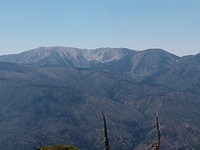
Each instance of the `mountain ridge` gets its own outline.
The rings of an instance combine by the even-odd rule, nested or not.
[[[162,68],[157,65],[161,65],[165,69],[180,59],[179,57],[160,49],[149,49],[142,51],[137,51],[125,48],[99,48],[90,50],[84,49],[71,48],[63,47],[59,47],[42,47],[27,51],[19,54],[9,55],[0,56],[0,61],[17,63],[26,64],[30,64],[38,66],[64,66],[80,68],[86,68],[95,69],[106,70],[113,74],[119,74],[119,76],[123,76],[133,80],[140,81]],[[113,67],[115,69],[109,69]],[[126,73],[123,75],[124,71]]]
[[[90,62],[91,61],[95,61],[101,63],[106,62],[104,61],[108,62],[122,58],[128,51],[132,51],[132,50],[124,48],[115,48],[117,49],[111,48],[101,48],[89,50],[85,49],[81,49],[69,47],[60,47],[56,46],[54,47],[41,47],[27,51],[17,54],[6,55],[0,56],[0,61],[11,62],[19,63],[34,64],[38,62],[43,61],[43,59],[50,59],[54,58],[49,56],[54,55],[56,55],[53,57],[56,57],[63,61],[63,63],[67,66],[71,65],[75,67],[82,67],[78,61],[81,61],[82,65],[83,65]],[[56,63],[54,64],[50,62],[45,63],[43,64],[38,64],[42,66],[49,65],[46,63],[50,63],[50,65],[58,66],[57,65]],[[123,53],[122,50],[126,50]]]
[[[69,47],[62,47],[56,46],[54,47],[41,47],[20,53],[21,54],[6,55],[0,56],[0,61],[5,62],[11,62],[21,64],[25,64],[44,67],[69,67],[83,69],[99,70],[108,72],[110,74],[117,77],[132,81],[157,84],[171,88],[175,90],[180,89],[190,91],[199,91],[192,88],[199,85],[199,79],[200,77],[198,73],[200,70],[199,66],[200,62],[200,54],[179,57],[164,50],[160,49],[148,49],[141,51],[137,51],[125,48],[100,48],[88,50],[89,49],[81,49]],[[191,77],[193,78],[193,82],[191,85]],[[187,81],[183,85],[182,80]],[[181,75],[184,79],[180,78]]]

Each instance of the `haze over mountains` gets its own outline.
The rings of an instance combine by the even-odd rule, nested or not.
[[[179,57],[160,49],[150,49],[142,51],[137,51],[124,48],[102,48],[91,50],[62,47],[41,47],[18,54],[0,56],[0,106],[1,110],[0,117],[0,129],[1,137],[0,144],[3,149],[13,149],[13,146],[19,150],[31,149],[30,146],[39,141],[45,144],[64,143],[71,143],[83,149],[91,150],[98,149],[103,149],[102,143],[103,137],[101,113],[102,109],[106,114],[109,131],[111,149],[120,150],[130,147],[133,149],[147,149],[155,139],[156,135],[155,122],[154,116],[157,111],[160,116],[162,139],[162,149],[189,149],[197,147],[200,143],[200,114],[199,110],[200,106],[200,54],[189,56]]]

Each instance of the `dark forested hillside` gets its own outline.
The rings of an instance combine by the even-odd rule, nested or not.
[[[60,65],[47,65],[43,66],[34,59],[35,63],[27,63],[31,55],[25,53],[19,57],[14,55],[4,56],[0,57],[0,99],[0,144],[2,149],[10,149],[21,150],[32,149],[39,141],[45,145],[66,144],[71,144],[76,146],[83,150],[104,149],[103,140],[104,136],[101,112],[104,111],[107,121],[110,146],[111,150],[126,150],[130,147],[132,149],[147,149],[156,139],[155,114],[159,113],[161,136],[161,149],[189,149],[196,147],[200,144],[200,114],[199,110],[200,106],[200,68],[199,55],[182,57],[178,57],[174,55],[161,50],[132,51],[127,49],[107,49],[94,50],[90,56],[96,56],[92,58],[83,54],[84,58],[88,58],[85,65],[81,66],[82,62],[76,63],[80,66]],[[50,53],[46,51],[41,51],[38,57],[43,58],[43,54],[45,54],[45,61]],[[41,58],[39,62],[45,62]],[[22,58],[27,61],[23,63]],[[73,53],[73,48],[69,50]],[[107,57],[103,57],[105,53]]]

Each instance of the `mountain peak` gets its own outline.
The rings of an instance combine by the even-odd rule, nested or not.
[[[121,59],[130,52],[134,52],[135,51],[129,49],[123,48],[101,48],[89,50],[87,49],[81,49],[70,47],[63,47],[55,46],[53,47],[41,47],[27,51],[23,52],[19,54],[10,55],[0,56],[0,61],[11,62],[19,63],[32,64],[43,66],[65,66],[80,67],[87,68],[91,66],[91,63],[106,63],[117,60]]]

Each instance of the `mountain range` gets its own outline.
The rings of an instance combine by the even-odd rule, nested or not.
[[[100,48],[91,50],[63,47],[41,47],[18,54],[6,55],[0,56],[0,106],[1,110],[0,115],[0,131],[1,135],[0,144],[3,149],[13,149],[20,150],[31,149],[38,141],[47,144],[70,143],[84,150],[103,149],[103,125],[101,111],[106,114],[111,149],[115,150],[132,149],[147,149],[156,139],[155,115],[158,111],[160,120],[162,137],[161,144],[161,149],[196,149],[200,144],[200,114],[199,110],[200,106],[200,54],[181,57],[176,56],[161,49],[150,49],[139,51],[123,48]]]

